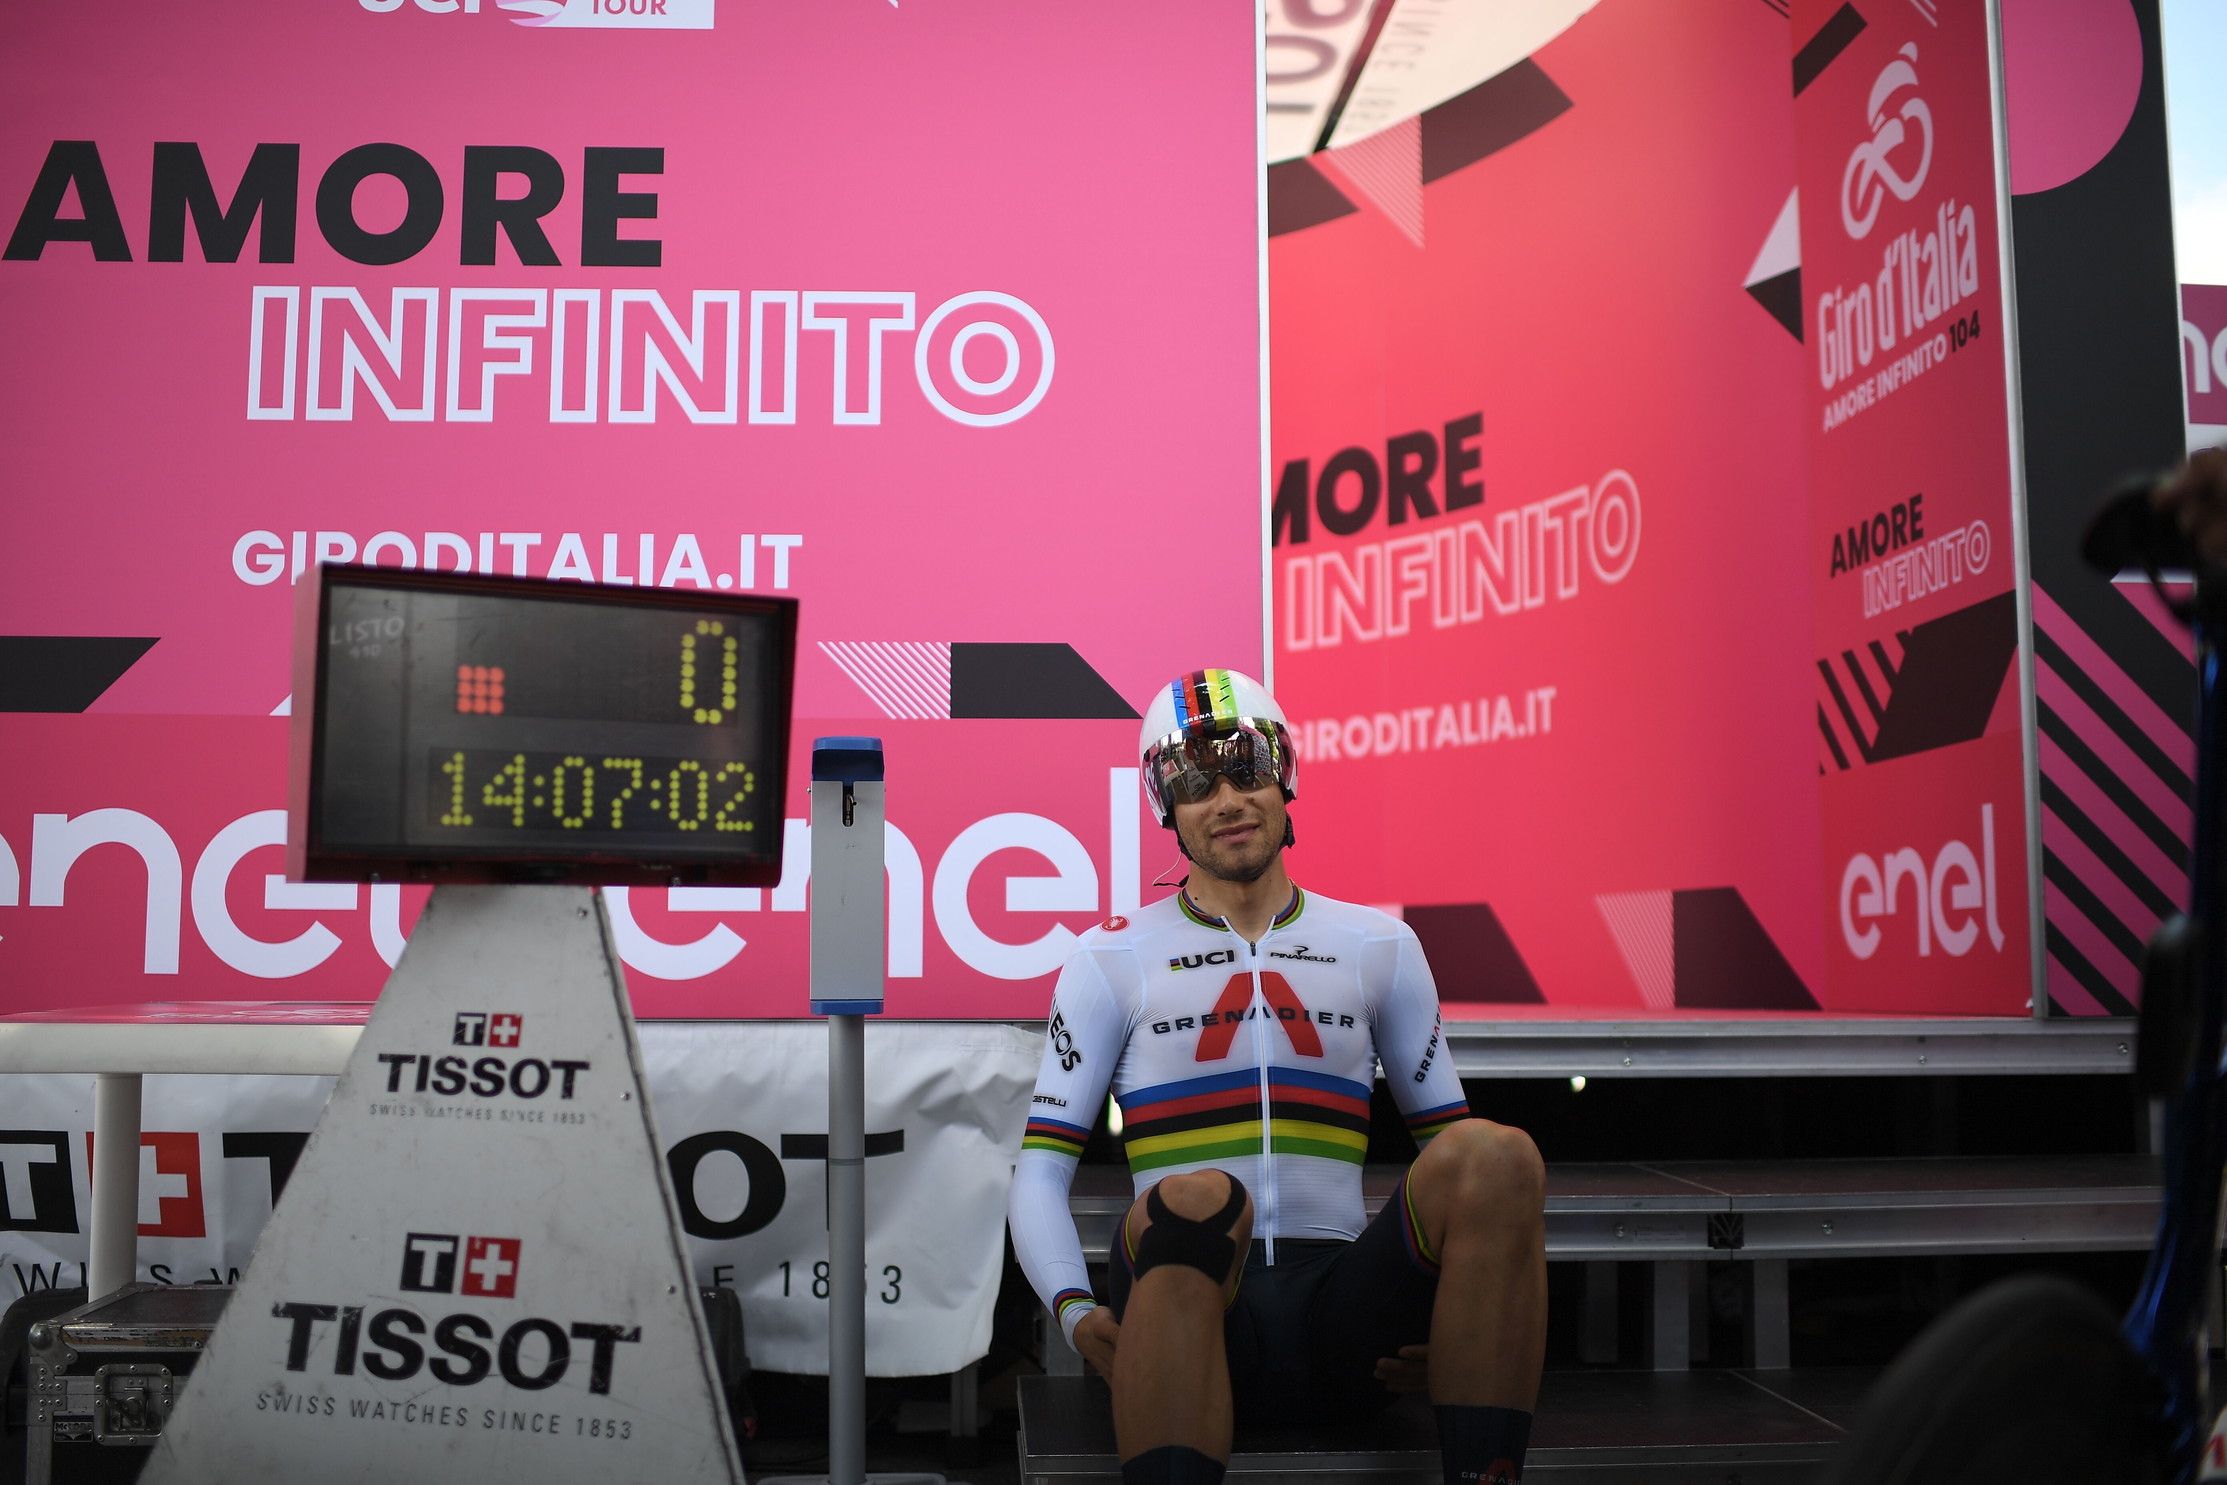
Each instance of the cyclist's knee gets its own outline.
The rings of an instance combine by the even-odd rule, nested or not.
[[[1220,1284],[1233,1274],[1242,1245],[1249,1243],[1253,1210],[1243,1184],[1223,1171],[1209,1170],[1169,1176],[1154,1186],[1131,1213],[1135,1273],[1140,1279],[1153,1268],[1171,1264],[1195,1269]]]

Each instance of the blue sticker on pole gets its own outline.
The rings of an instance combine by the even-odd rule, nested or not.
[[[885,778],[882,745],[880,738],[857,736],[832,736],[815,739],[813,747],[811,781],[848,782],[881,781]]]

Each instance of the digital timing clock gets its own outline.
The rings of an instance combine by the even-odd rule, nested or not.
[[[304,584],[296,642],[289,871],[295,879],[774,885],[780,877],[797,610],[792,599],[328,565]]]

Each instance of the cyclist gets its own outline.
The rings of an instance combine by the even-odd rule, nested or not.
[[[1436,1410],[1448,1485],[1519,1480],[1543,1356],[1546,1310],[1542,1161],[1523,1132],[1470,1116],[1440,1025],[1435,984],[1413,930],[1384,912],[1301,892],[1285,871],[1297,770],[1284,713],[1257,681],[1213,668],[1175,678],[1146,707],[1141,752],[1146,799],[1192,866],[1177,893],[1087,932],[1057,981],[1040,1072],[1010,1199],[1010,1224],[1021,1265],[1072,1345],[1109,1382],[1125,1481],[1218,1482],[1228,1459],[1233,1415],[1291,1420],[1365,1414],[1402,1390],[1427,1390]],[[1068,1202],[1073,1172],[1110,1089],[1136,1193],[1113,1245],[1107,1301],[1094,1297]],[[1371,1085],[1380,1062],[1394,1101],[1423,1148],[1380,1214],[1366,1223],[1362,1195]]]

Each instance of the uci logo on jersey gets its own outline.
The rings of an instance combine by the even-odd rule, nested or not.
[[[1234,949],[1226,949],[1199,954],[1171,957],[1167,962],[1171,972],[1220,964],[1234,964],[1236,957]]]

